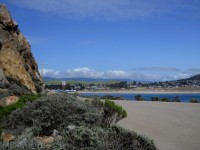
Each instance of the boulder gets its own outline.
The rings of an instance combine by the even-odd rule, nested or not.
[[[15,137],[11,134],[2,132],[1,137],[0,135],[0,139],[4,141],[4,142],[8,142],[13,141]]]
[[[15,103],[19,100],[19,98],[15,96],[9,96],[7,97],[1,98],[0,101],[0,106],[4,107]]]
[[[42,137],[36,137],[35,139],[41,143],[45,145],[50,144],[52,144],[54,141],[54,137],[50,136],[46,136]]]

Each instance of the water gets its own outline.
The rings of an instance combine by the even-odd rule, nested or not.
[[[173,100],[174,97],[178,96],[178,98],[179,98],[181,102],[187,102],[192,99],[195,99],[200,100],[200,94],[192,94],[194,93],[186,94],[159,94],[155,93],[157,94],[140,94],[138,95],[142,95],[143,98],[147,101],[151,101],[151,97],[169,98],[167,99],[172,100]],[[84,93],[80,95],[86,96],[90,96],[94,95],[99,96],[109,95],[116,96],[120,96],[127,100],[135,100],[135,96],[139,94],[134,94],[128,93],[130,94],[124,93]]]

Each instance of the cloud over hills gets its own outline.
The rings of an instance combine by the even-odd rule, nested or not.
[[[195,74],[192,72],[190,72],[190,69],[185,71],[176,72],[176,74],[171,75],[159,74],[159,75],[143,73],[139,72],[131,71],[115,70],[101,71],[94,70],[87,67],[85,67],[81,68],[68,69],[65,71],[61,71],[49,69],[44,69],[43,71],[43,75],[47,77],[62,78],[93,78],[112,79],[127,79],[145,81],[160,81],[175,80],[180,79],[187,78],[196,74],[200,73],[200,70],[199,72],[195,72]],[[39,71],[42,72],[42,70]]]

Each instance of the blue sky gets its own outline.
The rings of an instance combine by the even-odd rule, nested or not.
[[[38,64],[40,71],[42,62],[48,64],[44,70],[44,75],[54,77],[82,77],[105,78],[127,78],[135,80],[145,80],[158,81],[179,79],[184,78],[200,73],[200,1],[198,0],[103,0],[36,0],[32,1],[28,0],[4,0],[0,2],[7,5],[13,17],[18,23],[20,29],[28,40],[32,48],[32,52]]]

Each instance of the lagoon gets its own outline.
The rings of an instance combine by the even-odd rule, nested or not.
[[[151,97],[169,98],[167,99],[172,100],[174,99],[174,98],[178,96],[181,102],[187,102],[192,99],[195,99],[200,100],[200,93],[189,93],[185,94],[183,93],[171,93],[173,94],[166,93],[168,94],[164,93],[165,94],[161,93],[151,93],[145,94],[139,93],[140,96],[141,94],[146,101],[151,101]],[[135,101],[135,96],[139,94],[135,93],[133,94],[131,93],[96,93],[92,92],[90,93],[81,93],[80,95],[86,96],[90,96],[94,95],[99,96],[109,95],[116,96],[120,96],[127,100],[134,101]]]

